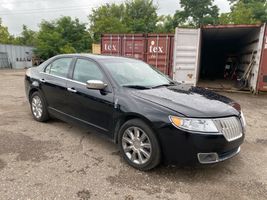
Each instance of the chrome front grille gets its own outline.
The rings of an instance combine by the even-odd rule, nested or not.
[[[228,117],[226,118],[221,118],[215,119],[213,120],[216,126],[219,131],[219,132],[223,134],[227,141],[229,141],[229,142],[237,139],[241,137],[242,137],[242,130],[241,121],[236,117]]]

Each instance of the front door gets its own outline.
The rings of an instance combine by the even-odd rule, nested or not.
[[[99,131],[107,134],[111,129],[113,121],[113,117],[114,105],[113,103],[114,93],[112,93],[112,89],[105,75],[100,68],[97,63],[89,59],[77,58],[76,62],[74,67],[72,80],[67,80],[67,87],[68,93],[67,100],[69,105],[68,107],[67,114],[68,114],[87,124],[91,127],[96,129]],[[108,84],[108,86],[105,91],[89,89],[86,86],[86,82],[89,80],[100,80]]]

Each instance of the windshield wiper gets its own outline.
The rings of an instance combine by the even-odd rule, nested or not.
[[[154,89],[155,88],[164,87],[171,86],[175,85],[175,82],[171,82],[167,84],[163,84],[152,87]]]
[[[138,89],[151,89],[151,87],[148,87],[140,85],[121,85],[124,87]]]

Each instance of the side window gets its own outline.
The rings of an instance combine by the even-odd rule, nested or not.
[[[73,78],[75,80],[76,80],[80,82],[86,83],[86,81],[91,80],[103,80],[103,75],[101,71],[97,65],[93,62],[88,60],[82,59],[77,59],[77,60],[74,71]]]
[[[54,75],[62,77],[67,77],[69,69],[72,59],[73,58],[61,58],[59,59],[58,59],[53,62],[46,67],[45,72],[48,73],[52,75]]]

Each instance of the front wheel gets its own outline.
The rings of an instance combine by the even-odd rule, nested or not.
[[[155,167],[160,163],[161,157],[160,145],[153,131],[146,123],[141,120],[137,119],[133,119],[126,122],[121,128],[119,134],[119,147],[122,154],[127,163],[136,168],[140,170],[149,170]]]
[[[49,115],[47,109],[44,98],[43,97],[39,92],[34,92],[31,96],[30,101],[32,114],[35,120],[42,122],[44,122],[48,120],[49,119]]]

